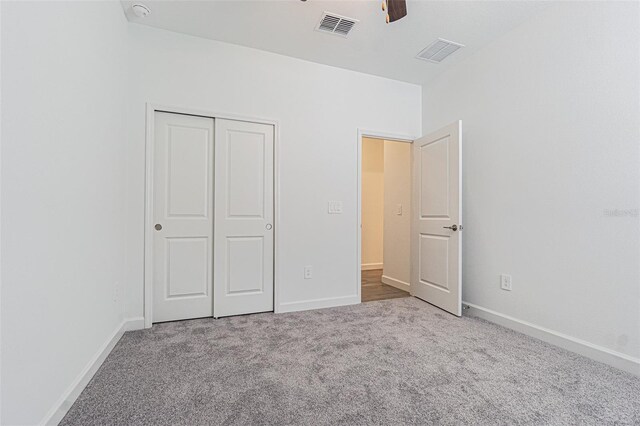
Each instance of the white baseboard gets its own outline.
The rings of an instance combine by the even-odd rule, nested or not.
[[[144,328],[144,319],[142,317],[123,320],[106,341],[64,393],[40,423],[42,425],[57,425],[63,418],[112,350],[126,331],[135,330]]]
[[[381,281],[385,284],[389,285],[404,291],[409,292],[410,292],[410,284],[406,282],[384,275],[382,275]]]
[[[332,298],[328,298],[293,302],[281,303],[274,312],[278,313],[282,313],[318,309],[341,306],[356,304],[360,304],[360,298],[356,295],[350,295],[352,296],[347,296]]]
[[[136,318],[131,318],[127,319],[124,321],[125,329],[124,331],[128,331],[139,330],[146,328],[145,327],[144,317],[138,317]]]
[[[374,270],[383,269],[383,263],[370,263],[366,264],[361,264],[361,270]]]
[[[462,301],[463,305],[469,306],[468,314],[474,316],[484,319],[546,342],[625,371],[640,376],[640,359],[613,350],[540,326],[476,305]]]

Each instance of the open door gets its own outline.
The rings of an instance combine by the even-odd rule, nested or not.
[[[461,121],[458,121],[433,133],[416,140],[413,149],[414,166],[413,170],[414,204],[414,213],[412,223],[412,251],[411,294],[455,315],[461,316],[461,198]]]

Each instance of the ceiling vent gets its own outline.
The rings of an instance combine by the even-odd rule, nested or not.
[[[320,22],[316,28],[317,31],[329,33],[345,37],[348,35],[358,21],[358,20],[327,12],[323,12]]]
[[[439,38],[419,53],[416,57],[420,59],[436,63],[440,63],[446,58],[464,46],[464,45],[450,41]]]

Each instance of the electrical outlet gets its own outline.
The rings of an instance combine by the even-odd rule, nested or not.
[[[343,210],[342,203],[341,201],[329,201],[328,204],[328,213],[331,214],[342,214]]]
[[[304,269],[304,279],[312,279],[312,266],[305,266]]]
[[[500,277],[500,281],[501,289],[508,291],[512,291],[512,277],[509,275],[505,274],[501,274]]]

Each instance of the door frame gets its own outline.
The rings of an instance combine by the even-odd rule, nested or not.
[[[145,203],[144,236],[143,312],[145,328],[152,328],[153,296],[153,234],[151,230],[153,223],[153,183],[154,169],[153,165],[154,145],[155,112],[164,112],[178,114],[199,116],[213,119],[215,124],[215,119],[223,119],[250,122],[274,126],[274,156],[273,160],[274,186],[274,250],[273,254],[274,270],[273,284],[274,288],[274,312],[279,313],[279,304],[278,279],[281,269],[278,264],[279,227],[280,221],[279,213],[280,209],[279,150],[280,130],[279,121],[274,119],[244,116],[235,114],[223,113],[202,109],[146,102],[145,161]]]
[[[417,137],[409,135],[370,130],[358,128],[357,135],[357,199],[356,220],[357,228],[356,251],[357,255],[356,276],[357,280],[356,282],[358,303],[361,303],[361,289],[362,243],[362,153],[362,138],[365,137],[388,140],[397,142],[412,143]],[[413,160],[411,162],[411,174],[413,171]],[[413,192],[412,194],[412,205],[413,203]],[[413,215],[413,206],[411,209]],[[413,159],[413,151],[411,158]]]

